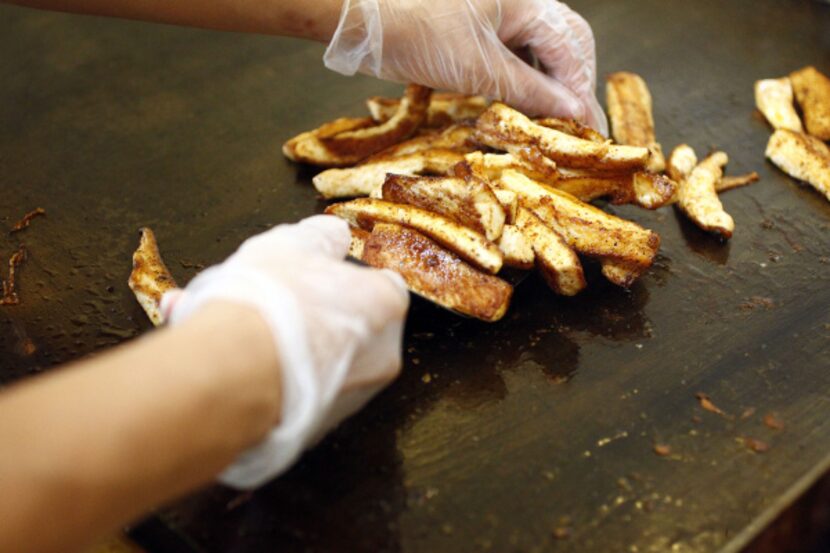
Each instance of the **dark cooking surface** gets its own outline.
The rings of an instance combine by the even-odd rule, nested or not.
[[[571,301],[551,295],[535,277],[521,284],[507,319],[490,327],[414,302],[406,340],[406,366],[402,378],[283,477],[247,500],[227,504],[237,494],[214,487],[163,511],[160,518],[207,552],[290,551],[533,551],[537,550],[680,551],[735,550],[830,465],[830,239],[830,203],[771,168],[762,158],[769,130],[753,113],[752,83],[812,63],[830,73],[830,8],[809,1],[573,2],[596,27],[601,73],[626,68],[643,74],[655,97],[658,135],[666,150],[685,140],[702,152],[719,145],[731,155],[729,174],[758,169],[762,183],[723,196],[738,225],[734,239],[725,246],[703,235],[668,208],[655,212],[626,208],[615,210],[660,232],[664,243],[658,264],[628,293],[608,285],[594,272],[588,292]],[[3,260],[22,241],[32,254],[20,274],[22,306],[0,309],[0,380],[7,382],[151,330],[125,284],[139,225],[152,226],[174,275],[185,281],[196,272],[190,265],[218,262],[253,232],[321,210],[305,170],[290,164],[278,153],[282,140],[334,116],[362,113],[362,99],[378,93],[397,94],[398,87],[365,79],[345,79],[322,69],[321,47],[300,42],[41,13],[1,7],[0,26],[0,223],[6,229],[26,211],[42,205],[49,213],[13,238],[0,233]],[[694,397],[706,392],[730,419],[702,410]],[[753,453],[738,440],[745,436],[769,443],[767,453]],[[786,429],[771,431],[760,420],[775,411]],[[671,446],[672,456],[662,458],[651,452],[655,442]]]

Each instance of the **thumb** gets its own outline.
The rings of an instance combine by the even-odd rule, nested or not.
[[[255,259],[260,262],[275,261],[280,262],[285,251],[298,251],[309,254],[316,254],[339,259],[345,258],[351,242],[351,234],[347,222],[337,217],[329,215],[318,215],[304,219],[297,223],[280,225],[249,239],[244,242],[235,255],[248,259]]]

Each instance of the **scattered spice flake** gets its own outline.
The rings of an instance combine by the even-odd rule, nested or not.
[[[771,429],[776,430],[784,430],[784,423],[778,418],[776,414],[772,413],[769,413],[764,416],[763,421],[766,426]]]
[[[226,505],[226,511],[230,511],[235,509],[248,502],[253,496],[253,491],[247,491],[239,494],[230,500]]]
[[[432,378],[432,377],[429,373],[425,373],[422,377],[421,379],[423,383],[428,384],[431,382]]]
[[[701,407],[705,410],[722,416],[728,418],[730,418],[728,414],[723,411],[712,402],[710,397],[704,393],[700,392],[696,394],[696,395]]]
[[[664,457],[670,455],[672,451],[670,446],[665,444],[655,444],[653,448],[654,453],[659,456]]]
[[[4,305],[11,306],[20,304],[20,300],[15,288],[15,275],[16,269],[26,260],[26,251],[25,247],[21,245],[15,253],[10,257],[9,264],[9,275],[8,280],[2,280],[2,290],[3,294],[0,298],[0,305]]]
[[[749,407],[743,411],[740,417],[743,421],[744,420],[748,419],[754,415],[756,411],[756,407]]]
[[[740,308],[745,311],[749,311],[758,308],[772,309],[775,305],[773,298],[758,296],[752,296],[741,304]]]
[[[206,267],[204,264],[183,260],[179,260],[181,267],[185,269],[193,269],[202,270]]]
[[[22,219],[13,226],[9,233],[10,234],[21,231],[26,228],[30,225],[31,220],[38,216],[45,216],[46,214],[45,209],[39,207],[29,212],[24,215]]]
[[[702,422],[702,421],[701,417],[697,415],[693,415],[691,419],[693,423],[698,424]]]
[[[745,446],[752,451],[756,453],[763,453],[769,450],[769,446],[767,443],[753,438],[748,437],[744,437],[740,440],[742,440]]]

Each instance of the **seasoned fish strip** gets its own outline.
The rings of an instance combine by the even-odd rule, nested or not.
[[[630,288],[639,277],[645,272],[646,268],[636,264],[631,264],[612,259],[605,259],[601,261],[601,271],[608,281],[618,286],[625,288]]]
[[[349,248],[348,255],[354,259],[362,260],[363,253],[365,246],[365,244],[371,234],[371,233],[362,229],[350,226],[351,236],[350,246]]]
[[[469,124],[456,124],[438,132],[432,131],[396,144],[364,160],[362,164],[372,163],[423,151],[436,150],[451,150],[462,154],[474,151],[477,147],[473,139],[475,128]]]
[[[503,253],[505,265],[520,269],[530,269],[534,267],[535,255],[531,243],[525,236],[519,227],[512,225],[505,225],[501,236],[498,241],[498,247]]]
[[[506,217],[505,212],[498,199],[486,183],[475,177],[462,178],[458,177],[415,177],[389,174],[382,187],[382,199],[395,203],[412,205],[444,216],[485,235],[488,240],[493,241],[498,240],[504,226]]]
[[[549,159],[564,167],[589,168],[600,170],[622,171],[627,170],[633,171],[644,169],[649,159],[649,149],[633,146],[614,145],[609,142],[599,143],[575,137],[535,123],[519,112],[501,103],[495,103],[478,118],[476,138],[487,146],[504,150],[506,144],[536,149]]]
[[[177,284],[161,258],[155,236],[151,229],[145,227],[140,230],[141,235],[139,245],[133,255],[133,268],[128,281],[128,285],[150,320],[155,326],[159,326],[165,322],[160,308],[162,296],[168,291],[177,288]]]
[[[776,131],[770,138],[766,151],[766,156],[777,166],[786,173],[795,178],[808,183],[830,200],[830,148],[815,137],[782,129]]]
[[[568,296],[575,295],[585,288],[586,284],[582,267],[577,255],[560,235],[547,225],[535,213],[521,206],[517,218],[517,225],[531,245],[535,254],[536,264],[546,282],[556,293]]]
[[[332,154],[321,141],[319,137],[332,136],[344,132],[370,127],[375,124],[370,117],[362,118],[340,118],[325,124],[315,130],[304,132],[288,140],[283,146],[282,150],[284,155],[292,161],[299,163],[306,163],[323,166],[339,166],[352,165],[353,161]]]
[[[647,169],[652,172],[659,173],[665,169],[665,161],[660,144],[656,141],[652,109],[652,98],[646,83],[639,75],[628,72],[617,72],[608,75],[606,89],[608,110],[614,139],[620,144],[646,147],[651,152]]]
[[[609,174],[593,174],[589,173],[577,174],[560,170],[560,175],[553,185],[557,189],[564,191],[586,202],[602,197],[610,197],[612,203],[616,205],[627,204],[635,204],[647,209],[656,209],[669,203],[674,196],[678,185],[672,180],[664,175],[641,171],[633,173]]]
[[[710,155],[696,166],[687,179],[681,182],[678,191],[678,205],[683,212],[687,214],[692,221],[703,230],[719,234],[726,239],[730,238],[734,231],[734,222],[731,216],[723,210],[723,206],[716,192],[715,185],[723,177],[723,168],[728,162],[728,156],[722,152],[717,152]]]
[[[790,77],[795,97],[804,115],[804,124],[809,134],[824,141],[830,140],[830,79],[811,65],[791,74]]]
[[[425,125],[432,128],[442,127],[454,123],[477,118],[487,107],[489,102],[482,96],[475,96],[453,93],[433,93],[429,106]],[[367,106],[374,120],[382,123],[393,117],[400,105],[400,99],[394,98],[372,97],[367,100]]]
[[[409,85],[395,115],[387,121],[378,125],[371,118],[357,119],[341,119],[291,139],[283,147],[283,152],[290,160],[329,167],[339,167],[352,165],[368,157],[408,138],[415,133],[425,120],[431,90],[418,85]]]
[[[497,185],[517,192],[521,203],[533,212],[564,239],[568,245],[578,252],[591,257],[614,259],[642,267],[648,267],[652,264],[660,243],[659,235],[634,223],[609,214],[576,198],[567,193],[533,181],[516,171],[506,171]]]
[[[756,172],[751,172],[741,175],[725,176],[715,184],[715,189],[718,194],[737,188],[749,185],[756,182],[760,179],[760,175]],[[668,204],[673,204],[677,202],[677,194],[675,194]]]
[[[493,192],[504,209],[506,216],[506,222],[510,224],[514,224],[516,219],[519,205],[518,196],[512,191],[500,188],[492,188]]]
[[[580,138],[594,142],[601,143],[607,142],[607,138],[597,131],[578,121],[573,119],[551,118],[541,118],[534,120],[537,124]]]
[[[512,286],[497,277],[485,274],[473,268],[452,252],[445,249],[422,234],[412,229],[393,224],[377,223],[362,248],[362,260],[373,267],[390,269],[401,275],[411,291],[444,307],[489,322],[494,322],[502,318],[508,308],[512,293]]]
[[[377,223],[393,223],[416,229],[475,265],[493,274],[498,273],[503,264],[503,257],[498,247],[481,234],[448,218],[414,206],[398,204],[376,199],[363,198],[331,205],[326,209],[326,213],[335,215],[344,219],[354,226],[369,230]]]
[[[685,181],[691,174],[698,163],[698,158],[693,148],[686,144],[680,144],[672,152],[669,158],[667,172],[672,179],[678,183]]]
[[[349,168],[337,169],[329,169],[318,174],[312,180],[316,189],[327,199],[367,196],[381,187],[388,173],[392,173],[412,176],[425,173],[434,174],[448,174],[456,164],[464,160],[463,155],[449,150],[436,149],[416,152],[390,158],[380,158],[370,163],[366,163]]]
[[[756,81],[754,88],[756,106],[774,129],[786,129],[798,132],[803,132],[802,122],[795,110],[792,83],[788,77],[777,79],[767,79]]]
[[[465,160],[474,174],[486,180],[498,180],[504,170],[513,169],[518,171],[535,180],[549,184],[554,184],[559,179],[559,175],[554,164],[540,167],[510,153],[498,154],[477,151],[465,154]]]

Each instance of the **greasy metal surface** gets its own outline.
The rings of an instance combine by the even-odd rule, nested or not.
[[[830,73],[830,8],[814,2],[641,0],[628,2],[573,2],[596,27],[601,72],[628,69],[644,75],[654,95],[658,136],[666,150],[685,140],[702,152],[719,145],[731,154],[730,173],[759,170],[762,183],[724,195],[725,207],[736,218],[737,232],[728,245],[704,236],[670,209],[650,212],[627,208],[616,210],[660,232],[664,245],[658,265],[628,293],[607,285],[593,270],[588,292],[571,300],[553,297],[536,278],[522,283],[508,318],[490,327],[416,302],[409,319],[404,376],[303,460],[294,470],[245,501],[218,487],[200,492],[163,511],[161,518],[205,551],[666,551],[736,550],[827,467],[830,456],[830,286],[830,203],[771,168],[762,158],[769,130],[753,113],[752,82],[811,63]],[[7,227],[30,208],[44,206],[49,214],[22,233],[0,239],[3,256],[23,241],[31,254],[20,275],[23,306],[0,309],[0,378],[7,382],[151,330],[125,284],[139,226],[152,226],[174,275],[184,281],[195,273],[189,264],[217,262],[252,232],[320,210],[305,170],[287,163],[278,152],[283,139],[334,116],[361,112],[362,98],[399,88],[365,79],[343,79],[321,68],[321,47],[299,42],[31,12],[0,6],[0,225]],[[731,418],[702,411],[694,397],[705,391]],[[754,454],[738,441],[745,436],[766,441],[770,450]],[[776,412],[786,427],[775,432],[760,422],[767,412]],[[660,458],[651,451],[655,442],[670,445],[673,454]]]

